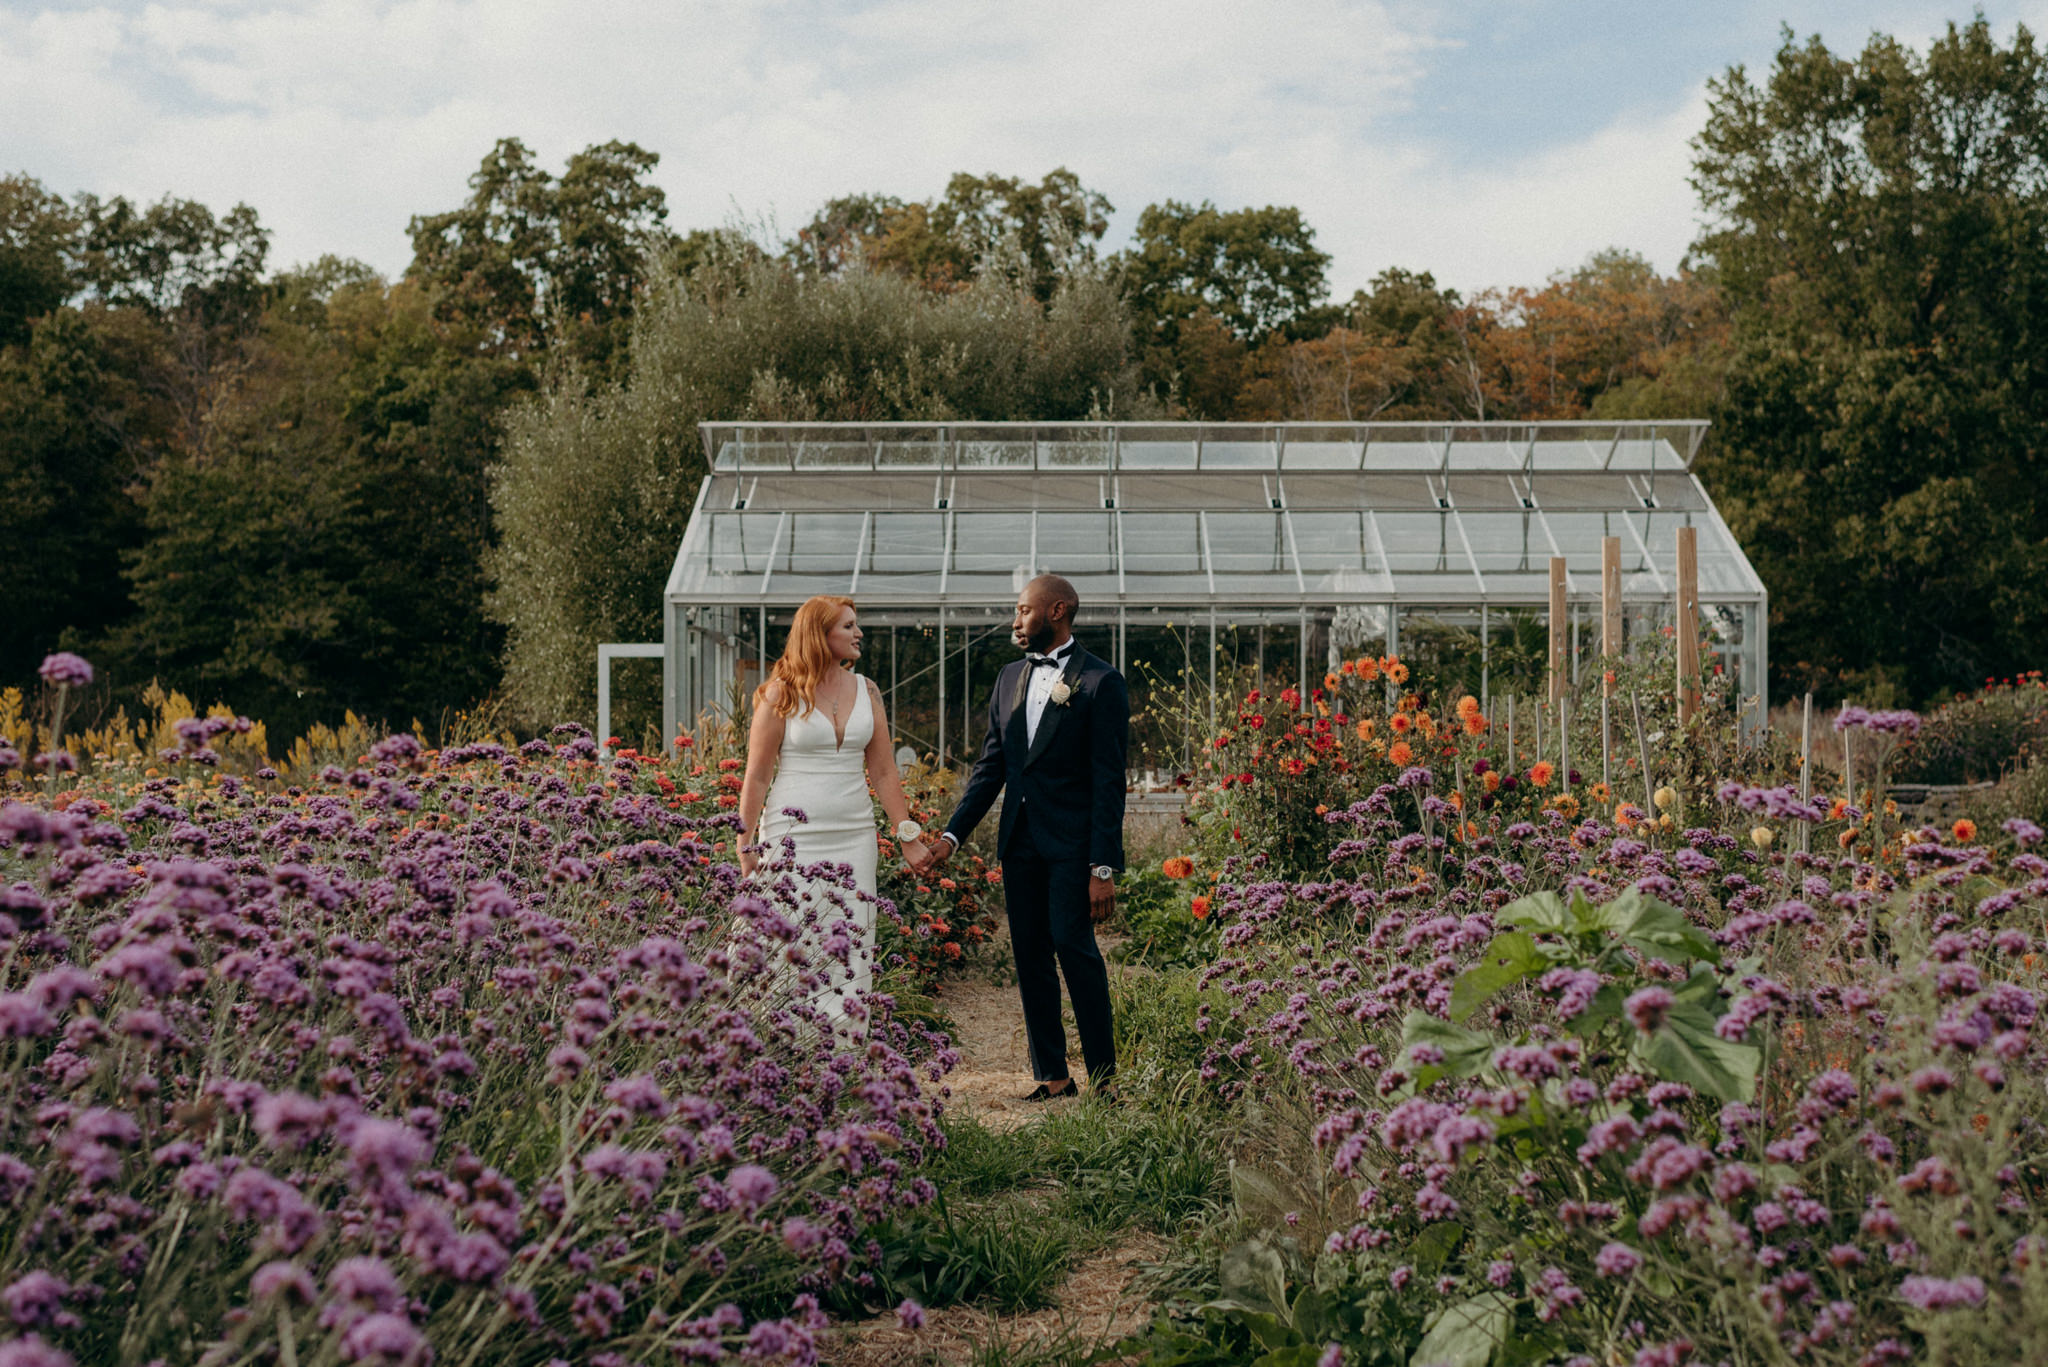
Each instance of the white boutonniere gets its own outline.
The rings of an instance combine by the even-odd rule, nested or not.
[[[1073,690],[1071,686],[1064,678],[1059,678],[1052,684],[1048,697],[1053,704],[1064,706],[1068,706],[1073,695]]]

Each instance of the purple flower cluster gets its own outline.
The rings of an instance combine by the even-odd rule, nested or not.
[[[2048,904],[2048,859],[1976,849],[1935,860],[1911,846],[1891,865],[1847,853],[1763,852],[1732,831],[1614,829],[1597,820],[1528,822],[1457,841],[1407,827],[1390,787],[1330,817],[1340,836],[1327,877],[1311,882],[1264,881],[1256,857],[1231,863],[1215,894],[1224,954],[1201,977],[1216,1002],[1202,1013],[1207,1075],[1226,1095],[1253,1094],[1277,1115],[1305,1107],[1329,1181],[1357,1213],[1325,1235],[1325,1249],[1424,1315],[1496,1294],[1574,1353],[1608,1360],[1618,1331],[1637,1362],[1793,1359],[1885,1363],[1921,1353],[1931,1312],[1997,1306],[1999,1316],[2022,1316],[2043,1254],[2029,1137],[2048,1127],[2048,1061],[2033,1041],[2042,1007],[2031,964]],[[1572,920],[1575,894],[1597,907],[1632,890],[1671,902],[1721,961],[1688,965],[1668,922],[1639,946],[1622,942],[1648,921],[1639,909]],[[1638,1279],[1655,1275],[1757,1307],[1768,1345],[1692,1300],[1644,1297]],[[1821,820],[1790,788],[1727,784],[1720,795],[1738,810],[1786,820]],[[1499,924],[1508,903],[1554,889],[1555,909]],[[1876,730],[1909,735],[1912,723],[1881,714]],[[1442,1270],[1418,1273],[1418,1248]]]
[[[943,1140],[937,1082],[954,1059],[942,1038],[896,1020],[879,994],[832,1015],[821,1004],[850,970],[784,877],[744,892],[736,870],[713,856],[734,820],[679,813],[629,760],[603,765],[585,735],[525,758],[489,744],[437,755],[399,735],[314,784],[159,779],[60,811],[0,800],[0,1032],[15,1059],[0,1134],[0,1307],[17,1333],[0,1362],[69,1361],[68,1344],[109,1343],[125,1323],[160,1323],[162,1339],[129,1344],[138,1359],[184,1356],[194,1337],[275,1359],[277,1334],[298,1333],[297,1356],[389,1364],[510,1355],[521,1342],[573,1361],[817,1361],[823,1291],[866,1278],[873,1228],[936,1194],[916,1168]],[[179,724],[180,755],[197,760],[246,721],[218,716]],[[764,1281],[793,1288],[787,1312],[751,1322],[733,1304],[759,1304]],[[185,1322],[132,1318],[143,1287]],[[693,1300],[711,1309],[685,1324],[664,1317]]]

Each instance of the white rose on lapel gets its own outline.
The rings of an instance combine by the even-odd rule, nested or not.
[[[1063,677],[1054,681],[1049,693],[1049,699],[1054,704],[1062,706],[1068,706],[1073,694],[1073,689]]]

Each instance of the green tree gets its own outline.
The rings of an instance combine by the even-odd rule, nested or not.
[[[94,307],[83,311],[67,307],[43,314],[31,324],[27,342],[0,350],[0,544],[7,546],[6,611],[0,614],[0,683],[26,684],[43,654],[61,644],[80,646],[110,629],[128,613],[127,586],[121,575],[122,555],[138,542],[143,528],[130,489],[169,439],[174,417],[147,380],[166,366],[162,330],[131,314]]]
[[[911,202],[880,194],[855,194],[829,200],[784,247],[785,258],[801,272],[828,276],[842,273],[857,262],[908,277],[938,291],[964,288],[980,271],[993,270],[1010,284],[1029,289],[1041,301],[1049,300],[1065,278],[1093,267],[1113,208],[1105,196],[1084,186],[1074,173],[1060,166],[1034,184],[1017,177],[955,173],[938,200]]]
[[[1695,184],[1716,222],[1695,248],[1720,279],[1734,329],[1719,444],[1705,474],[1772,593],[1772,657],[1778,686],[1922,698],[2039,661],[2048,619],[2048,532],[2040,480],[2048,402],[2048,177],[2048,68],[2025,27],[2001,47],[1981,17],[1938,38],[1923,55],[1879,34],[1853,59],[1787,36],[1761,84],[1738,67],[1712,85],[1708,123],[1696,142]]]
[[[662,282],[635,319],[629,377],[617,388],[595,392],[557,377],[512,411],[491,494],[500,536],[487,561],[495,584],[489,610],[507,628],[506,698],[531,723],[592,714],[596,643],[659,638],[662,589],[705,467],[696,424],[711,418],[891,420],[1069,418],[1128,413],[1139,387],[1130,352],[1130,321],[1113,285],[1097,271],[1070,275],[1047,303],[990,275],[957,292],[935,293],[891,272],[856,271],[835,279],[802,274],[785,263],[728,258],[728,263]]]
[[[272,281],[272,303],[239,359],[237,381],[210,413],[200,448],[177,447],[148,472],[140,501],[147,534],[128,560],[135,612],[106,643],[112,660],[133,683],[155,676],[262,717],[283,737],[349,709],[400,724],[471,704],[495,688],[502,632],[480,612],[490,526],[485,469],[497,450],[496,419],[510,395],[531,387],[530,370],[516,359],[478,355],[479,338],[436,318],[432,292],[409,281],[389,288],[358,264],[329,259]]]
[[[72,265],[80,223],[76,214],[63,200],[26,175],[0,176],[0,349],[27,341],[31,322],[62,305],[73,294]]]
[[[1133,312],[1146,340],[1172,344],[1180,324],[1206,310],[1248,344],[1257,344],[1276,331],[1298,328],[1311,332],[1325,330],[1333,319],[1318,311],[1327,294],[1326,273],[1330,257],[1314,246],[1314,233],[1295,208],[1271,206],[1223,212],[1207,201],[1196,207],[1170,200],[1146,207],[1139,219],[1134,244],[1121,261]]]
[[[455,210],[415,217],[409,226],[415,254],[408,275],[438,289],[442,319],[475,332],[487,354],[533,359],[550,347],[564,347],[571,357],[605,374],[625,336],[649,264],[670,246],[664,192],[647,182],[660,157],[631,143],[614,141],[592,146],[570,158],[559,181],[537,165],[529,149],[517,138],[500,139],[470,179],[471,197]]]

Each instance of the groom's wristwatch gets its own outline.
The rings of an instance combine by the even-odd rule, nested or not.
[[[1098,865],[1091,868],[1092,875],[1096,878],[1108,881],[1113,881],[1117,872],[1113,866],[1105,865]]]

